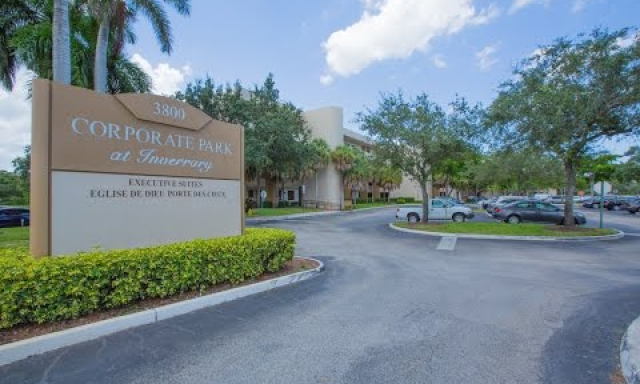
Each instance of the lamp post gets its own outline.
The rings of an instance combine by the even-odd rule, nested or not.
[[[599,206],[600,214],[599,228],[603,228],[603,224],[604,204],[604,181],[600,181],[600,202]]]

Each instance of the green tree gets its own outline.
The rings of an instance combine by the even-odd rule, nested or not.
[[[576,177],[581,160],[586,156],[596,151],[604,138],[640,134],[640,41],[633,36],[635,32],[628,29],[613,32],[597,29],[587,36],[581,35],[575,40],[562,38],[547,46],[541,47],[538,53],[527,59],[514,72],[515,78],[501,85],[500,93],[491,106],[489,120],[498,130],[506,145],[518,147],[529,146],[555,155],[563,162],[565,177],[566,200],[565,209],[565,226],[575,226],[572,199],[575,191]],[[620,43],[626,39],[632,40],[630,45]]]
[[[190,15],[190,0],[86,0],[90,12],[99,23],[94,60],[94,89],[98,92],[106,92],[108,81],[108,61],[110,45],[119,45],[126,34],[122,33],[115,34],[120,38],[113,41],[113,30],[126,31],[141,13],[148,18],[164,53],[171,54],[173,47],[173,40],[170,23],[162,3],[170,4],[180,15]]]
[[[250,92],[238,82],[233,85],[216,85],[212,79],[197,80],[187,85],[185,92],[178,92],[176,97],[204,111],[215,119],[243,125],[245,129],[245,167],[248,178],[257,180],[259,192],[262,178],[266,179],[273,187],[272,200],[274,206],[278,204],[277,186],[283,187],[286,181],[296,181],[308,176],[308,168],[301,159],[306,159],[306,155],[310,152],[311,136],[302,116],[302,111],[292,104],[280,100],[279,93],[272,74],[269,74],[263,83]]]
[[[400,169],[417,181],[421,188],[423,201],[423,221],[428,221],[428,212],[429,196],[428,187],[434,173],[441,169],[445,161],[456,158],[467,151],[471,143],[468,139],[476,125],[473,120],[479,110],[470,107],[462,100],[452,103],[453,112],[449,117],[441,107],[429,100],[427,94],[421,94],[411,101],[406,101],[401,93],[383,95],[376,108],[367,110],[358,114],[357,119],[363,130],[369,133],[375,141],[375,153],[392,166]]]
[[[577,184],[582,184],[579,179],[584,178],[585,184],[589,186],[590,193],[593,197],[594,192],[593,187],[594,182],[607,181],[612,181],[617,168],[617,163],[619,156],[604,152],[598,152],[586,155],[581,159],[578,166],[577,179]]]
[[[35,9],[25,0],[5,0],[0,3],[0,80],[4,88],[9,91],[13,89],[15,82],[15,77],[20,63],[16,54],[15,49],[10,43],[10,39],[14,36],[15,32],[25,25],[33,23],[37,20],[37,14]]]
[[[338,145],[331,153],[331,159],[333,164],[337,170],[341,173],[342,181],[343,186],[342,186],[340,194],[341,196],[341,209],[344,208],[344,188],[348,185],[348,181],[347,174],[351,169],[354,165],[357,155],[354,149],[346,145]]]
[[[616,165],[613,175],[614,185],[620,194],[636,195],[640,195],[640,146],[633,146],[625,153],[626,161]]]
[[[298,167],[298,176],[302,184],[304,184],[305,180],[313,174],[315,177],[315,195],[317,201],[318,191],[318,182],[317,177],[320,170],[325,168],[331,163],[331,149],[325,140],[320,138],[314,138],[307,144],[302,147],[303,154],[302,152]],[[304,202],[304,194],[303,192],[300,199],[303,204]]]
[[[31,0],[26,1],[34,15],[23,22],[18,27],[11,29],[4,40],[0,40],[0,51],[6,47],[11,53],[16,66],[21,64],[41,78],[53,79],[53,4],[51,0]],[[93,68],[95,52],[95,39],[98,29],[98,23],[94,18],[87,14],[79,2],[74,2],[69,11],[69,17],[71,21],[71,85],[87,88],[93,88]],[[148,92],[151,88],[151,81],[147,74],[138,66],[127,58],[124,51],[124,44],[113,45],[108,58],[108,89],[110,93],[137,92]],[[114,27],[111,32],[115,35],[123,32]],[[129,41],[133,41],[131,33],[126,33]]]
[[[562,164],[555,158],[550,155],[529,150],[516,150],[508,148],[490,154],[472,168],[476,184],[492,186],[496,190],[517,195],[525,195],[546,188],[556,188],[562,185]]]
[[[28,185],[29,183],[31,163],[31,147],[32,146],[28,145],[24,147],[23,156],[19,156],[12,160],[12,164],[14,168],[14,173],[18,175],[23,182]]]
[[[386,201],[389,201],[388,193],[392,190],[399,187],[403,179],[402,171],[401,169],[390,166],[388,162],[376,156],[372,161],[372,181],[387,192]]]
[[[354,206],[357,205],[357,201],[360,190],[368,186],[368,182],[373,179],[373,169],[371,160],[367,154],[358,148],[353,148],[352,151],[355,156],[351,167],[344,172],[343,173],[343,182],[346,187],[350,187],[356,191],[355,198],[353,201]]]

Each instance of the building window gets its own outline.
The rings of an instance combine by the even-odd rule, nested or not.
[[[289,190],[288,192],[287,190],[287,200],[290,201],[294,201],[295,199],[295,192],[293,190]]]

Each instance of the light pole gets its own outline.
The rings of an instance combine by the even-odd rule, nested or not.
[[[603,223],[604,203],[604,181],[600,181],[600,205],[599,203],[600,216],[599,227],[603,229]]]

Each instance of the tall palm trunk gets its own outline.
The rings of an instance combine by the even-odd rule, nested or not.
[[[52,55],[53,77],[54,81],[64,84],[71,84],[71,62],[69,22],[69,0],[54,0],[53,28],[53,51]]]
[[[94,69],[94,88],[96,92],[103,93],[107,92],[107,61],[109,37],[109,29],[111,16],[109,11],[105,11],[103,16],[99,28],[95,54]]]

